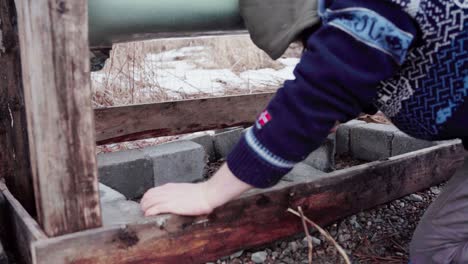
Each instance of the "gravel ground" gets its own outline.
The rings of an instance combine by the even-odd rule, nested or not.
[[[336,222],[325,228],[346,251],[351,258],[353,263],[385,263],[389,264],[408,263],[408,247],[414,230],[425,210],[434,199],[439,195],[442,185],[439,185],[426,190],[357,214]],[[308,263],[308,251],[307,242],[304,233],[293,238],[275,242],[263,248],[246,250],[214,262],[220,264],[283,263],[287,264],[300,263]],[[313,264],[329,264],[344,263],[337,254],[335,248],[327,242],[316,232],[312,232],[314,248],[313,259]]]
[[[391,264],[408,263],[408,246],[415,228],[427,207],[440,193],[443,184],[377,207],[351,216],[333,223],[325,228],[346,251],[354,263],[382,263]],[[304,233],[291,238],[274,242],[266,247],[242,251],[209,264],[227,264],[282,263],[287,264],[308,263],[308,245]],[[311,231],[314,246],[313,253],[313,264],[329,264],[344,263],[333,246],[329,243],[316,231]],[[364,163],[345,156],[336,158],[336,169],[343,169],[351,166],[355,166]],[[208,177],[218,169],[223,160],[210,165],[206,176]]]
[[[393,264],[408,263],[408,246],[413,232],[425,210],[440,193],[443,184],[423,191],[351,216],[324,227],[346,251],[354,263],[360,263],[364,264],[371,263]],[[208,264],[248,264],[260,263],[299,264],[308,264],[308,250],[307,241],[303,233],[291,238],[277,241],[261,248],[248,249]],[[314,246],[313,255],[313,264],[331,264],[344,263],[333,246],[328,243],[317,232],[311,231]],[[338,157],[336,168],[340,169],[361,164],[363,162],[354,160],[348,157]],[[225,161],[221,160],[209,165],[205,176],[210,177]],[[16,263],[10,256],[10,264]]]

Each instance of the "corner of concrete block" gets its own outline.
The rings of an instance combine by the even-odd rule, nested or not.
[[[217,158],[225,158],[230,153],[241,138],[242,136],[243,128],[237,128],[232,130],[214,135],[214,144]]]
[[[352,120],[350,121],[342,124],[338,126],[336,133],[336,153],[340,155],[345,154],[350,152],[350,134],[351,128],[363,125],[367,124],[366,123],[366,122],[358,120]]]
[[[324,172],[329,172],[334,170],[335,166],[336,142],[336,138],[334,134],[330,134],[325,140],[319,148],[314,151],[302,162]]]
[[[314,180],[319,179],[327,175],[328,174],[311,166],[305,163],[302,162],[297,164],[296,165],[288,174],[284,176],[283,180],[287,181],[296,182],[310,181]]]
[[[99,191],[100,199],[101,203],[105,203],[114,202],[122,200],[126,200],[126,198],[124,195],[108,186],[101,183],[99,183]]]
[[[180,183],[183,182],[194,182],[203,180],[204,169],[206,164],[204,148],[199,144],[189,141],[176,141],[176,142],[165,144],[146,152],[153,162],[153,186],[159,186],[167,183],[174,182]]]
[[[401,131],[397,131],[394,135],[392,142],[391,154],[392,156],[396,156],[407,153],[431,147],[437,144],[436,142],[433,142],[419,139],[412,137]]]
[[[182,138],[182,140],[191,141],[196,143],[200,145],[204,148],[206,155],[207,160],[212,161],[216,160],[216,155],[213,136],[208,134],[204,134],[206,135],[194,135]]]
[[[351,128],[350,135],[350,154],[355,158],[368,161],[374,161],[391,157],[392,149],[392,142],[395,134],[398,130],[395,126],[382,124],[368,123],[367,124]]]
[[[98,167],[99,181],[111,188],[119,192],[129,199],[137,198],[144,194],[145,191],[153,186],[153,164],[151,160],[146,158],[145,154],[140,150],[128,150],[112,153],[102,154],[98,155]]]

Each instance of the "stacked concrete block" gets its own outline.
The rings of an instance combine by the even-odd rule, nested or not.
[[[200,134],[197,134],[193,135],[189,135],[182,138],[182,140],[195,142],[196,143],[202,146],[205,150],[207,160],[211,161],[215,161],[216,157],[216,154],[214,144],[213,136],[206,134],[198,135]]]
[[[116,190],[124,195],[129,199],[141,197],[145,191],[154,186],[154,182],[153,165],[151,160],[149,160],[141,150],[131,150],[127,151],[123,151],[98,155],[99,179],[100,182]]]
[[[391,157],[392,153],[392,142],[395,134],[398,130],[395,126],[389,125],[369,123],[351,128],[350,139],[350,151],[353,157],[361,160],[372,161],[383,159]]]
[[[103,225],[106,226],[133,223],[145,220],[143,212],[139,203],[131,201],[123,200],[112,201],[114,202],[101,203],[102,211],[102,217]]]
[[[101,183],[99,185],[99,189],[100,199],[101,203],[109,203],[113,202],[126,200],[126,197],[122,194],[115,190]]]
[[[360,126],[366,124],[366,122],[357,120],[352,120],[348,122],[340,125],[339,126],[336,132],[336,153],[340,155],[342,154],[349,153],[350,151],[350,141],[351,129],[354,127]]]
[[[327,174],[326,173],[311,166],[307,164],[300,162],[292,169],[293,170],[283,177],[283,181],[296,182],[310,181],[318,179],[325,176]]]
[[[203,173],[205,165],[205,149],[200,145],[190,141],[177,141],[174,142],[152,147],[146,148],[142,150],[148,159],[152,160],[153,170],[153,185],[158,186],[172,182],[178,183],[183,182],[193,182],[203,180]]]
[[[392,151],[391,156],[395,156],[414,151],[426,148],[431,147],[437,144],[436,142],[432,142],[418,139],[411,137],[404,133],[400,131],[399,131],[395,133],[394,132],[394,137],[392,143]]]
[[[235,128],[237,129],[232,129],[228,131],[213,135],[214,143],[214,145],[217,156],[217,158],[225,158],[231,152],[242,136],[243,128]]]
[[[335,164],[336,142],[336,135],[331,133],[327,138],[323,144],[316,150],[310,154],[304,162],[304,163],[324,172],[329,172],[334,170]]]

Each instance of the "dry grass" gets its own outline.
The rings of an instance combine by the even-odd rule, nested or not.
[[[97,74],[93,74],[92,82],[93,92],[93,103],[95,107],[100,107],[169,101],[177,99],[188,99],[212,96],[205,92],[187,94],[182,91],[176,96],[170,93],[159,85],[157,75],[162,69],[155,63],[148,63],[145,59],[148,54],[154,54],[186,47],[196,47],[200,46],[207,47],[209,59],[202,63],[197,63],[197,68],[204,69],[229,69],[235,73],[266,68],[280,69],[283,65],[271,59],[251,42],[248,36],[225,36],[218,37],[183,39],[156,40],[114,45],[111,56],[103,70]],[[248,93],[274,90],[279,87],[251,87]],[[247,92],[242,89],[238,89],[234,86],[227,91],[225,95],[233,95]],[[288,56],[299,56],[300,48],[296,46],[288,51]],[[194,59],[181,56],[178,60]],[[142,89],[146,89],[145,93],[141,94]]]

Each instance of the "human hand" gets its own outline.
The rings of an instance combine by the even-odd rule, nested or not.
[[[192,216],[202,215],[211,213],[215,208],[224,204],[253,187],[241,181],[233,175],[225,163],[216,174],[206,182],[194,184],[184,183],[172,183],[164,185],[160,187],[153,188],[146,192],[141,202],[141,206],[146,216],[151,216],[166,213],[171,213],[179,215]]]
[[[198,215],[209,214],[213,209],[211,205],[207,203],[206,190],[206,183],[191,184],[187,183],[170,183],[159,187],[153,188],[146,192],[141,202],[142,210],[145,212],[145,216],[150,216],[165,213],[171,213],[181,215],[193,216]]]

